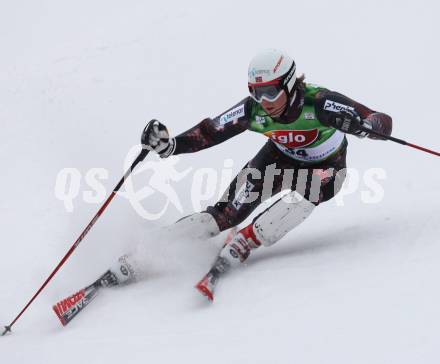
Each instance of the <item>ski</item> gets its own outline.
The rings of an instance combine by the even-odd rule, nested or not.
[[[212,302],[214,299],[214,290],[218,280],[218,276],[210,273],[208,273],[196,284],[195,288],[210,301]]]
[[[214,299],[214,291],[215,287],[218,282],[220,275],[227,269],[226,266],[227,264],[222,257],[217,257],[216,262],[211,270],[197,283],[195,287],[199,293],[207,297],[208,300],[212,302]],[[226,237],[222,249],[233,239],[239,229],[236,226],[231,229]]]
[[[61,300],[51,307],[64,327],[77,316],[90,302],[96,298],[101,288],[116,286],[120,282],[114,273],[110,270],[105,273],[97,280],[92,284]],[[220,258],[217,258],[218,262],[217,267],[214,271],[211,270],[196,286],[197,290],[211,301],[213,301],[213,294],[215,286],[222,271],[223,262],[219,261]],[[227,245],[234,237],[237,231],[237,227],[233,227],[226,237],[224,242],[223,247]],[[122,270],[125,266],[121,266]]]
[[[65,298],[55,304],[52,308],[63,326],[65,326],[83,310],[97,295],[101,288],[118,285],[118,280],[114,273],[109,270],[92,284]]]
[[[97,295],[101,286],[96,284],[93,284],[89,286],[84,288],[70,296],[56,303],[52,308],[55,313],[59,319],[62,325],[65,326],[83,310]]]

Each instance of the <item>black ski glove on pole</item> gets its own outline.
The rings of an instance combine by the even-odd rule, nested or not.
[[[161,158],[165,158],[173,154],[175,147],[175,138],[170,138],[169,133],[165,125],[161,123],[157,120],[153,119],[147,125],[142,133],[141,142],[146,149],[155,151]]]
[[[338,129],[346,133],[355,135],[362,138],[368,135],[364,128],[370,129],[372,128],[371,124],[366,120],[362,120],[358,113],[354,110],[348,109],[335,114],[330,116],[330,122]]]

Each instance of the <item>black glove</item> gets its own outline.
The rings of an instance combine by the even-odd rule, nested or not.
[[[358,113],[355,110],[349,109],[338,112],[340,113],[335,113],[330,116],[330,123],[338,129],[346,133],[352,134],[362,138],[369,134],[363,129],[371,129],[371,125],[368,121],[362,120]]]
[[[174,152],[175,146],[175,139],[169,137],[169,133],[165,125],[161,123],[157,120],[153,119],[147,125],[144,130],[142,134],[141,141],[143,147],[149,150],[153,150],[161,156],[159,157],[165,158],[169,156]]]

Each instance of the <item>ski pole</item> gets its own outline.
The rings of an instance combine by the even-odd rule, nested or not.
[[[142,150],[131,166],[126,172],[122,178],[113,190],[107,199],[103,204],[96,214],[86,227],[78,238],[70,248],[52,272],[47,278],[38,290],[20,312],[14,319],[10,324],[4,327],[5,329],[1,336],[4,336],[7,332],[11,332],[12,327],[47,285],[67,260],[72,254],[91,229],[110,203],[116,194],[122,186],[127,178],[131,175],[132,171],[148,154],[148,150],[142,148]]]
[[[366,133],[378,136],[387,140],[388,140],[404,145],[432,154],[440,157],[440,153],[433,150],[410,143],[404,140],[400,139],[390,136],[388,136],[379,132],[363,127],[361,127],[361,130],[365,131]]]

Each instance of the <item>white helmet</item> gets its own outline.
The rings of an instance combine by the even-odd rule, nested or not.
[[[257,54],[250,62],[248,70],[248,88],[255,99],[254,89],[261,86],[274,85],[285,90],[288,96],[290,96],[296,82],[296,66],[294,60],[285,53],[279,50],[273,49],[268,49]]]

